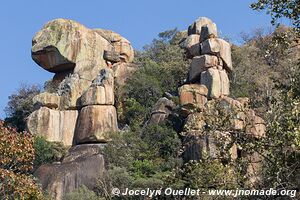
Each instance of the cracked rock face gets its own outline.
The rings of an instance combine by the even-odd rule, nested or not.
[[[122,85],[135,69],[135,67],[132,63],[134,56],[134,52],[130,42],[119,34],[109,30],[99,29],[90,29],[75,21],[66,19],[55,19],[45,24],[40,31],[38,31],[32,40],[32,58],[39,66],[48,71],[55,74],[53,78],[50,82],[53,90],[44,92],[33,99],[37,110],[29,116],[27,126],[29,132],[45,136],[47,140],[52,141],[61,142],[68,146],[74,145],[73,140],[76,136],[75,135],[80,133],[80,142],[89,143],[106,142],[110,137],[102,137],[106,132],[117,131],[117,118],[114,105],[115,101],[114,94],[114,83],[116,79],[116,85]],[[98,121],[93,119],[98,115],[103,117]],[[85,117],[92,117],[92,120],[86,122]],[[72,117],[68,117],[70,113],[76,113]]]

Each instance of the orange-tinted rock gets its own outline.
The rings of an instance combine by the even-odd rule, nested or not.
[[[27,123],[27,128],[30,133],[36,135],[42,136],[49,141],[54,142],[62,142],[65,146],[70,146],[73,144],[73,140],[78,114],[78,110],[72,110],[64,111],[54,110],[44,107],[43,107],[38,110],[33,112],[28,118]]]
[[[195,84],[187,84],[182,86],[178,89],[179,93],[179,97],[180,105],[185,107],[198,108],[204,108],[204,106],[207,101],[207,97],[206,97],[208,92],[207,88],[203,85]]]
[[[95,105],[91,106],[87,106],[82,108],[80,112],[76,128],[75,137],[76,144],[87,143],[105,143],[110,140],[109,135],[110,132],[114,132],[118,130],[117,123],[117,116],[115,107],[110,105]]]

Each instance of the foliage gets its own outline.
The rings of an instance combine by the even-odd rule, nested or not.
[[[267,135],[261,148],[263,150],[262,153],[266,159],[265,166],[267,170],[264,171],[265,175],[264,181],[267,186],[274,187],[280,189],[299,189],[300,184],[299,180],[300,168],[300,126],[299,128],[300,120],[300,93],[299,88],[300,78],[300,66],[296,65],[291,79],[289,85],[278,85],[281,90],[281,95],[274,101],[269,110],[268,115],[268,130]]]
[[[272,100],[278,96],[279,92],[274,86],[276,82],[286,83],[290,78],[292,72],[291,68],[297,64],[297,49],[293,49],[296,44],[296,33],[288,27],[280,26],[271,34],[264,35],[260,29],[251,34],[243,34],[244,41],[244,45],[238,46],[233,45],[232,50],[233,65],[235,66],[234,72],[231,77],[231,95],[234,97],[244,97],[246,96],[251,98],[251,107],[255,108],[259,108],[260,113],[264,114]]]
[[[24,131],[26,127],[26,119],[34,110],[34,106],[32,102],[33,97],[40,93],[40,87],[36,85],[30,85],[22,84],[18,90],[17,91],[17,92],[9,96],[9,101],[7,106],[5,110],[7,117],[4,121],[11,126],[16,127],[18,131]]]
[[[300,12],[299,13],[300,8],[300,4],[299,0],[279,0],[281,1],[275,0],[259,0],[256,2],[251,4],[251,8],[259,11],[266,10],[267,14],[271,14],[272,19],[271,23],[274,25],[278,19],[285,18],[290,19],[292,22],[295,28],[299,30],[300,28],[300,22],[299,18]]]
[[[75,190],[71,192],[66,194],[63,198],[63,200],[81,200],[85,199],[90,200],[97,200],[101,199],[96,195],[96,193],[88,189],[86,186],[83,185],[81,186]]]
[[[186,182],[188,187],[195,188],[215,188],[220,189],[224,188],[228,189],[237,187],[236,176],[234,172],[230,166],[226,166],[222,164],[218,159],[214,159],[205,158],[199,161],[192,161],[186,164],[182,173],[183,174],[183,178]]]
[[[127,82],[124,88],[121,89],[122,93],[122,101],[127,102],[123,109],[123,117],[121,117],[121,123],[126,123],[130,125],[137,124],[141,126],[142,124],[149,115],[150,109],[154,104],[166,91],[176,95],[178,86],[182,84],[186,77],[189,61],[185,57],[184,50],[180,48],[179,44],[185,35],[176,29],[173,29],[159,34],[159,38],[154,40],[151,45],[145,46],[144,51],[137,51],[136,53],[135,63],[140,67]]]
[[[35,184],[35,180],[31,177],[30,173],[33,168],[34,154],[35,152],[33,146],[33,137],[27,133],[19,133],[14,129],[4,126],[4,122],[0,120],[0,199],[42,199],[42,194],[40,188]]]
[[[133,188],[157,188],[163,186],[165,177],[170,174],[173,168],[182,164],[178,156],[178,152],[181,146],[181,143],[176,132],[166,125],[157,126],[159,125],[150,125],[135,131],[118,133],[112,136],[112,141],[105,147],[104,151],[109,163],[109,173],[110,175],[107,181],[111,183],[113,187],[117,187],[122,190],[128,187]],[[110,185],[109,183],[104,185]]]
[[[47,163],[51,163],[56,161],[60,161],[63,156],[66,155],[67,151],[67,150],[62,143],[56,142],[50,142],[45,139],[42,137],[37,136],[34,138],[34,142],[33,146],[35,150],[35,157],[34,164],[34,168],[38,168],[41,165]]]
[[[3,199],[11,200],[20,199],[29,199],[36,200],[43,199],[43,196],[41,190],[35,182],[35,180],[30,176],[24,174],[18,173],[13,172],[13,171],[0,168],[0,198]]]
[[[29,173],[32,168],[32,163],[34,159],[34,155],[33,140],[32,136],[27,133],[19,133],[14,129],[4,126],[3,121],[0,121],[0,168],[12,171],[18,173]]]

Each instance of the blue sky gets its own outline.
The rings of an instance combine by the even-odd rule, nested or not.
[[[31,58],[31,40],[33,36],[47,21],[57,18],[66,18],[75,20],[91,28],[99,28],[110,29],[119,33],[131,41],[134,48],[141,49],[145,45],[150,43],[157,35],[160,32],[176,27],[180,30],[185,30],[194,20],[200,16],[205,16],[210,18],[217,24],[219,31],[224,35],[236,41],[240,32],[248,32],[257,27],[270,27],[270,17],[263,13],[259,13],[250,9],[248,5],[255,0],[150,0],[116,0],[112,1],[90,0],[83,1],[69,0],[34,1],[30,0],[22,1],[11,0],[0,2],[0,20],[1,24],[0,39],[0,54],[1,62],[0,85],[0,118],[4,119],[5,115],[3,110],[7,103],[9,95],[16,91],[21,83],[34,84],[42,84],[54,75],[44,70],[34,63]]]

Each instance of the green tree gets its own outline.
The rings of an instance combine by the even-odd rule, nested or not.
[[[299,18],[300,12],[300,1],[298,0],[279,0],[281,1],[275,0],[258,0],[258,1],[252,4],[251,3],[251,8],[258,11],[265,10],[267,11],[267,14],[270,14],[272,18],[271,24],[276,24],[277,20],[281,18],[286,18],[291,20],[295,28],[299,30],[300,28],[300,22]]]
[[[43,164],[47,163],[51,163],[57,161],[59,161],[66,155],[67,151],[66,147],[61,143],[57,142],[50,142],[43,138],[44,137],[37,136],[34,138],[34,142],[33,146],[35,150],[34,168],[36,169],[37,168]]]
[[[184,83],[187,73],[189,61],[185,57],[184,51],[179,44],[185,36],[185,32],[180,32],[176,29],[161,32],[157,38],[149,45],[145,46],[143,51],[137,51],[135,61],[139,68],[127,82],[125,86],[117,96],[121,96],[120,100],[126,102],[120,113],[120,122],[129,124],[131,127],[134,123],[142,126],[142,124],[147,118],[152,107],[156,102],[166,92],[176,94],[178,86]],[[142,110],[144,114],[140,114]]]
[[[22,84],[15,94],[13,94],[8,97],[9,99],[8,104],[5,110],[7,117],[5,118],[5,122],[11,126],[16,127],[18,131],[24,131],[26,128],[26,119],[34,110],[34,106],[32,102],[33,97],[40,93],[41,91],[40,87],[36,85],[30,85]]]

